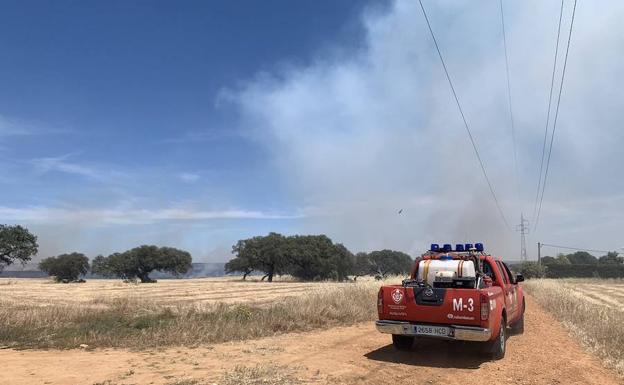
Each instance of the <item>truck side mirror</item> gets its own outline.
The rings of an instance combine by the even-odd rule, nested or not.
[[[516,277],[516,281],[515,279],[516,283],[517,283],[525,281],[524,276],[521,274],[517,274]]]

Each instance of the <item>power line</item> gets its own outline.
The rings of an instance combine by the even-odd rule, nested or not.
[[[505,59],[506,78],[507,82],[508,104],[510,119],[510,123],[513,147],[514,169],[514,173],[516,193],[516,199],[519,200],[519,178],[518,171],[517,150],[515,130],[512,102],[509,65],[506,37],[504,13],[503,4],[503,0],[499,0],[503,40]]]
[[[559,91],[553,124],[549,149],[544,177],[544,181],[542,187],[542,191],[540,199],[540,202],[535,222],[535,229],[539,221],[543,200],[545,191],[549,168],[552,150],[558,117],[562,91],[563,87],[570,45],[574,22],[575,13],[577,2],[577,0],[574,0],[574,4],[572,14],[567,44],[562,73],[561,83],[560,84]]]
[[[541,243],[541,246],[545,246],[555,248],[571,250],[582,251],[591,252],[604,253],[608,253],[611,251],[600,250],[581,248],[579,248],[567,246],[562,246],[549,244]]]
[[[545,157],[549,123],[550,123],[550,115],[552,103],[552,97],[553,93],[557,62],[561,28],[564,5],[564,0],[562,0],[561,3],[557,34],[556,45],[553,64],[549,97],[547,114],[544,135],[540,167],[539,172],[539,176],[532,218],[536,218],[538,203],[540,194],[541,184],[543,172],[543,168]]]
[[[494,190],[486,171],[485,167],[481,158],[476,144],[466,119],[448,71],[433,31],[426,12],[421,0],[419,0],[420,6],[435,46],[448,81],[462,119],[466,130],[479,163],[483,174],[495,203],[501,217],[507,228],[511,230],[508,222],[504,214],[497,198]]]

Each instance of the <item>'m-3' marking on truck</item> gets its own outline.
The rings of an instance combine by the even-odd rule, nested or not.
[[[471,312],[474,310],[474,302],[472,298],[468,298],[468,304],[466,305],[463,304],[463,298],[453,298],[453,311],[461,311],[464,309],[466,309]]]

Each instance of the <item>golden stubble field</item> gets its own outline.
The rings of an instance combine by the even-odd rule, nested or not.
[[[571,334],[608,366],[614,368],[620,375],[624,376],[624,279],[596,279],[544,279],[530,280],[525,283],[525,288],[535,299],[541,305],[554,315],[567,327]]]
[[[94,348],[125,348],[142,349],[169,346],[198,346],[204,344],[248,339],[370,321],[376,317],[376,295],[380,285],[394,281],[377,281],[370,279],[361,279],[356,282],[294,282],[286,277],[270,283],[259,281],[257,277],[243,281],[238,277],[162,280],[156,283],[142,284],[124,282],[120,280],[89,280],[85,283],[59,284],[47,279],[0,279],[0,342],[0,346],[19,348],[42,348],[69,349],[84,345]]]
[[[316,291],[329,289],[349,285],[348,283],[314,282],[304,283],[291,281],[287,277],[270,283],[260,282],[258,277],[249,277],[243,282],[240,277],[220,277],[218,278],[181,279],[165,279],[151,284],[129,283],[120,280],[102,279],[91,279],[84,283],[61,284],[55,283],[50,279],[18,279],[0,278],[0,291],[2,299],[21,305],[44,306],[67,305],[98,307],[116,300],[125,300],[138,301],[165,306],[201,305],[219,303],[233,304],[237,303],[258,305],[282,300],[286,298],[299,296]]]
[[[616,310],[624,311],[624,281],[620,280],[586,279],[578,279],[576,280],[563,280],[563,286],[572,290],[577,297],[581,299],[601,306],[605,306]]]

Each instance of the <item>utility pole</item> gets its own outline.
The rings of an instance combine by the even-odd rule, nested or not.
[[[523,213],[521,215],[521,221],[519,225],[517,226],[516,230],[520,232],[521,236],[521,259],[524,263],[528,260],[527,256],[526,243],[526,236],[529,232],[529,221],[524,218]]]
[[[538,265],[542,266],[541,265],[541,249],[542,245],[539,241],[538,244]]]

